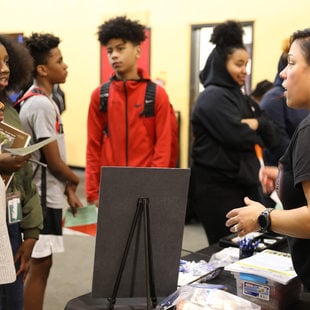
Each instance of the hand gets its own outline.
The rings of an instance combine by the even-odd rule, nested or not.
[[[32,251],[36,241],[36,239],[35,239],[30,238],[23,241],[16,254],[15,253],[14,261],[15,263],[19,261],[20,261],[20,266],[18,270],[17,271],[17,276],[22,273],[23,273],[23,279],[24,281],[26,277],[30,267],[30,263]]]
[[[256,118],[248,118],[244,119],[241,119],[241,123],[247,124],[251,129],[256,131],[258,128],[259,123],[258,122]]]
[[[65,193],[67,197],[67,200],[70,206],[74,217],[77,216],[77,208],[83,207],[83,205],[82,203],[76,194],[76,190],[77,186],[69,183],[66,187]]]
[[[252,200],[245,196],[244,201],[246,206],[239,208],[234,209],[228,212],[225,216],[229,219],[226,222],[226,226],[229,227],[231,232],[236,233],[241,237],[251,232],[259,230],[257,219],[260,214],[265,208],[265,206],[258,202]]]
[[[262,185],[263,191],[265,194],[269,194],[273,191],[275,190],[275,184],[277,177],[278,173],[278,169],[277,167],[269,166],[265,166],[261,168],[259,172],[259,179]]]
[[[31,154],[30,154],[23,156],[13,156],[9,153],[4,153],[0,154],[0,170],[6,172],[11,173],[17,171],[21,168],[27,163],[31,156]]]

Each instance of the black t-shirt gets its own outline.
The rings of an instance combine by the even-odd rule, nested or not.
[[[310,181],[310,118],[308,115],[300,124],[295,132],[285,153],[279,162],[279,176],[277,182],[277,192],[285,210],[292,209],[308,205],[302,188],[302,181]],[[294,267],[304,285],[307,290],[310,290],[310,239],[299,239],[289,237],[289,243]]]

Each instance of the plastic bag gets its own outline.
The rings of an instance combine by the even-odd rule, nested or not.
[[[169,309],[174,305],[176,310],[244,310],[259,310],[262,308],[260,306],[225,291],[217,289],[213,289],[207,284],[196,284],[192,285],[185,285],[180,288],[169,297],[172,297],[165,300],[169,300],[168,305],[166,302],[166,305],[162,304],[160,309]]]

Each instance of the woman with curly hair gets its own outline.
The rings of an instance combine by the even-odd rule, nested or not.
[[[277,142],[276,128],[254,101],[249,101],[242,91],[247,75],[246,69],[249,56],[243,41],[243,30],[241,24],[235,21],[227,21],[215,27],[210,41],[216,45],[208,58],[206,64],[199,77],[205,88],[198,97],[192,113],[191,120],[194,137],[189,198],[189,204],[204,227],[210,244],[215,243],[222,237],[231,233],[225,225],[225,215],[230,209],[242,205],[244,196],[252,197],[262,202],[262,193],[258,177],[260,165],[255,152],[255,145],[270,146]]]
[[[6,153],[0,154],[0,172],[10,173],[14,172],[14,177],[6,192],[7,200],[12,194],[20,200],[22,209],[22,218],[19,222],[9,223],[7,224],[11,247],[10,251],[13,253],[15,262],[14,274],[9,276],[8,267],[8,263],[5,264],[5,252],[3,239],[1,239],[0,250],[0,309],[10,309],[23,310],[23,281],[26,277],[29,267],[32,250],[43,226],[42,212],[39,197],[31,178],[32,172],[31,164],[28,163],[29,155],[23,157],[19,156],[13,157]],[[19,92],[30,80],[33,67],[32,59],[28,51],[23,45],[4,36],[0,35],[0,99],[4,105],[4,118],[5,122],[14,127],[22,129],[18,114],[12,106],[9,96],[11,92]],[[5,197],[1,194],[1,208],[5,202]],[[4,219],[0,225],[6,224]]]

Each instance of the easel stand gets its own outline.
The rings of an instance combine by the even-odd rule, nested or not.
[[[185,217],[190,170],[186,169],[154,168],[124,167],[102,167],[101,171],[98,216],[92,288],[92,298],[97,300],[103,299],[107,309],[126,309],[122,307],[131,305],[137,309],[151,309],[163,299],[176,290],[177,286],[179,266]]]
[[[157,307],[157,300],[155,288],[154,274],[153,263],[153,256],[151,243],[150,222],[149,202],[149,198],[138,198],[136,209],[133,219],[130,231],[125,247],[120,266],[117,275],[112,295],[108,300],[109,302],[109,308],[110,310],[114,309],[115,304],[118,291],[123,273],[130,248],[135,231],[138,226],[141,226],[143,219],[144,239],[144,244],[145,272],[145,283],[147,303],[147,310]]]

